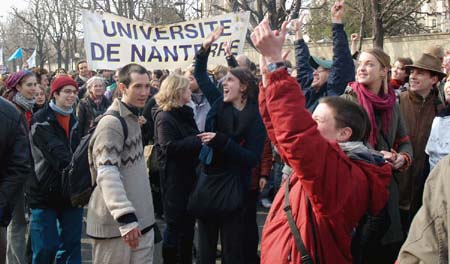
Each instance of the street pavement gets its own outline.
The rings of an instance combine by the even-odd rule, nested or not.
[[[90,239],[86,235],[85,231],[86,223],[86,209],[85,211],[83,220],[83,224],[82,247],[81,246],[82,253],[82,264],[92,264],[92,259],[91,248],[92,250]],[[257,223],[258,223],[260,238],[263,225],[267,216],[268,210],[258,205],[257,218]],[[163,264],[161,251],[162,249],[162,243],[157,243],[155,249],[154,264]],[[165,223],[161,220],[157,220],[157,223],[161,233],[164,229]],[[216,264],[221,263],[219,259],[216,262]],[[197,229],[196,232],[197,234]]]

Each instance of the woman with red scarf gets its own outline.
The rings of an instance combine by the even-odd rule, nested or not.
[[[369,142],[372,147],[383,154],[385,159],[391,164],[394,174],[398,171],[405,171],[411,164],[412,148],[403,119],[399,110],[399,106],[396,102],[396,97],[394,89],[389,83],[388,73],[390,68],[390,56],[380,49],[375,48],[361,53],[357,70],[356,81],[349,84],[343,97],[358,103],[365,109],[368,114],[371,125],[371,130],[369,138]],[[362,255],[363,263],[393,263],[395,260],[405,235],[402,231],[398,206],[398,188],[395,181],[391,181],[389,189],[390,196],[386,208],[388,216],[379,216],[382,218],[389,218],[390,224],[386,232],[382,230],[379,238],[360,238],[364,241],[368,239],[376,240],[362,245]],[[383,228],[383,225],[374,228]]]
[[[35,102],[35,95],[37,87],[37,81],[35,76],[32,72],[27,70],[23,70],[12,74],[9,76],[5,83],[7,89],[3,95],[6,99],[12,102],[21,113],[23,113],[27,122],[27,127],[29,128]]]
[[[26,125],[27,129],[29,129],[35,103],[35,95],[37,91],[37,81],[33,72],[27,70],[24,70],[11,74],[5,82],[7,89],[3,95],[7,100],[11,101],[24,116],[27,124]],[[27,223],[25,216],[25,202],[23,189],[16,196],[17,201],[12,214],[12,219],[7,229],[7,263],[26,263],[26,256],[25,252]]]

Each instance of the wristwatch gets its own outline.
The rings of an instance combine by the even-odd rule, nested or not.
[[[282,67],[286,67],[286,66],[285,62],[278,62],[274,63],[271,63],[267,65],[267,68],[268,72],[273,72]]]

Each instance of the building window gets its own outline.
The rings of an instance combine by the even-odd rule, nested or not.
[[[436,19],[432,19],[432,27],[436,27]]]

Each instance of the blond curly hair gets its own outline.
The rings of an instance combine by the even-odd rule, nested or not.
[[[183,106],[182,101],[182,96],[185,89],[189,89],[189,81],[186,77],[179,75],[175,74],[171,74],[163,81],[159,90],[155,97],[156,102],[160,108],[164,111],[169,111],[174,108],[178,108]]]

